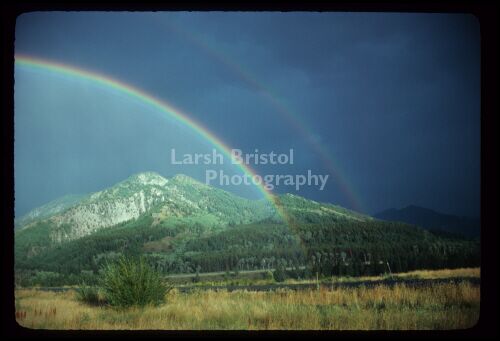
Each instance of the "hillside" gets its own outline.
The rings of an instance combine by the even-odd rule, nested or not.
[[[466,217],[461,217],[440,213],[433,210],[412,205],[411,205],[401,209],[389,209],[375,214],[374,217],[380,219],[390,221],[397,221],[420,226],[420,227],[438,232],[442,232],[460,235],[473,238],[480,236],[480,221],[477,219]]]
[[[167,179],[155,173],[141,173],[133,176],[105,190],[86,196],[76,204],[47,218],[35,220],[15,233],[15,249],[16,277],[27,279],[53,277],[64,283],[77,283],[85,273],[96,275],[102,265],[123,253],[133,255],[144,255],[151,264],[164,274],[257,269],[284,267],[306,268],[310,272],[318,272],[328,275],[349,273],[353,275],[385,272],[387,262],[393,271],[404,271],[422,268],[477,266],[479,262],[479,243],[451,236],[442,236],[408,224],[382,221],[335,205],[320,203],[290,194],[276,196],[276,202],[287,219],[282,219],[267,201],[259,200],[248,200],[209,186],[183,175]]]
[[[184,175],[180,175],[167,179],[154,172],[147,172],[134,175],[123,181],[107,189],[81,197],[79,201],[75,201],[64,209],[48,214],[39,215],[39,219],[33,219],[34,212],[45,212],[45,206],[36,209],[20,219],[21,223],[28,220],[29,224],[19,225],[20,233],[15,234],[21,243],[24,238],[31,239],[30,235],[37,234],[39,229],[47,229],[48,244],[58,244],[84,237],[104,228],[113,226],[136,219],[146,213],[152,215],[154,224],[158,224],[163,221],[178,218],[195,217],[199,222],[217,227],[235,224],[247,223],[268,217],[273,213],[265,201],[252,201],[235,196],[225,191],[208,186]]]

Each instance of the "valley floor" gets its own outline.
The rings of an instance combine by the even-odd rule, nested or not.
[[[96,307],[88,306],[76,300],[75,291],[59,292],[47,292],[30,289],[16,290],[16,319],[21,326],[38,329],[153,329],[218,330],[222,329],[253,330],[284,329],[289,330],[312,329],[354,330],[363,329],[401,329],[405,330],[432,329],[463,329],[473,327],[479,318],[480,296],[480,286],[467,282],[454,283],[438,283],[423,287],[411,287],[401,284],[389,287],[383,285],[336,289],[279,290],[264,292],[195,290],[185,294],[176,289],[167,294],[166,301],[162,306],[119,310],[108,307]],[[452,278],[454,270],[446,270],[443,277]],[[455,271],[457,278],[464,274],[464,269]],[[433,271],[426,271],[425,276],[434,277]],[[479,275],[479,268],[468,271]]]

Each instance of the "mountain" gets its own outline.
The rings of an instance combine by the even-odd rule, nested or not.
[[[461,217],[440,213],[433,210],[421,207],[411,205],[401,209],[389,209],[375,214],[374,217],[380,219],[390,221],[397,221],[420,226],[426,229],[448,233],[457,234],[469,237],[479,237],[480,233],[480,221],[477,219],[466,217]]]
[[[121,254],[143,255],[153,267],[165,274],[214,271],[263,269],[278,266],[302,267],[328,275],[349,274],[353,275],[386,272],[385,265],[389,261],[392,271],[406,271],[411,269],[468,266],[479,265],[479,242],[450,235],[440,235],[405,223],[384,221],[331,204],[318,202],[290,194],[275,196],[272,204],[265,200],[249,200],[204,184],[184,175],[165,178],[156,173],[147,172],[134,175],[106,189],[70,200],[59,199],[66,205],[44,205],[19,220],[27,223],[15,230],[15,261],[16,277],[21,283],[46,285],[75,284],[88,279],[85,274],[96,276],[101,267]]]
[[[167,179],[154,172],[146,172],[133,175],[127,179],[99,192],[77,197],[64,197],[34,210],[19,220],[18,228],[22,230],[41,224],[48,227],[51,243],[60,243],[84,237],[99,230],[136,219],[147,213],[151,215],[153,225],[158,225],[166,221],[187,220],[203,225],[207,228],[218,228],[250,223],[265,219],[281,220],[270,203],[263,200],[250,200],[239,197],[226,191],[209,186],[182,174]],[[304,222],[312,222],[319,219],[352,219],[361,221],[373,218],[333,205],[320,203],[287,193],[280,200],[281,204],[286,206],[289,213],[299,219],[306,215]]]
[[[29,234],[30,230],[39,225],[47,226],[51,243],[60,243],[80,238],[102,229],[136,219],[147,212],[152,214],[154,224],[158,224],[163,221],[177,218],[196,217],[201,221],[209,222],[212,226],[224,226],[230,224],[248,223],[259,219],[263,219],[271,215],[270,207],[263,201],[253,201],[238,197],[225,191],[208,186],[184,175],[178,175],[168,179],[154,172],[146,172],[133,175],[127,179],[109,188],[81,197],[70,204],[56,206],[50,203],[32,211],[20,219],[19,227],[23,232],[19,237]],[[52,203],[68,202],[62,198]],[[58,210],[48,208],[58,207]]]

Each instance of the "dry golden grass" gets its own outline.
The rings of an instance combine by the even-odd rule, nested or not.
[[[466,278],[473,277],[480,278],[480,268],[458,268],[456,269],[425,270],[418,270],[409,272],[401,273],[394,273],[393,276],[394,278],[405,279],[413,278],[418,279],[438,279],[463,277]],[[367,281],[377,281],[381,279],[381,276],[360,276],[358,277],[345,277],[333,278],[333,281],[337,282],[358,281],[366,282]]]
[[[429,279],[467,277],[480,277],[480,268],[460,268],[456,269],[426,270],[420,270],[402,273],[394,273],[392,278],[401,279],[407,279],[411,278],[420,279]],[[210,285],[215,286],[222,286],[230,284],[239,285],[266,285],[273,284],[275,280],[268,279],[231,278],[226,280],[204,280],[202,275],[200,282],[196,283],[187,282],[178,285],[181,286],[206,286]],[[328,279],[321,279],[322,283],[362,282],[373,281],[379,281],[384,278],[380,276],[362,276],[354,277],[342,276]],[[316,279],[289,279],[291,278],[285,280],[282,284],[312,284],[316,283]]]
[[[420,270],[398,274],[397,275],[402,278],[411,277],[415,277],[428,279],[439,278],[465,277],[475,277],[480,278],[480,268],[459,268],[457,269],[452,269],[430,270]]]
[[[174,290],[167,294],[166,303],[159,307],[133,308],[119,311],[109,307],[89,307],[77,301],[74,292],[57,293],[32,290],[16,290],[16,316],[19,324],[28,328],[59,329],[183,329],[191,330],[204,329],[334,329],[338,330],[347,329],[461,329],[473,326],[479,318],[480,288],[464,282],[460,284],[439,284],[423,288],[412,288],[401,285],[392,287],[378,286],[371,288],[362,287],[332,290],[311,290],[299,291],[283,290],[272,292],[257,292],[237,291],[233,292],[197,291],[184,294]]]

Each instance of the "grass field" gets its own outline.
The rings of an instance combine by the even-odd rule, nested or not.
[[[361,329],[401,329],[405,330],[428,329],[465,329],[473,326],[479,318],[480,288],[469,283],[463,282],[459,284],[438,284],[424,287],[412,288],[401,284],[391,287],[382,286],[335,289],[307,290],[299,291],[285,290],[262,292],[234,291],[196,291],[188,293],[181,293],[174,289],[166,295],[166,303],[158,307],[119,309],[108,307],[92,307],[77,301],[73,291],[59,293],[22,289],[16,291],[16,318],[19,324],[28,328],[57,329],[185,329],[189,330],[208,329],[285,329],[289,330],[310,329],[356,330]],[[454,270],[424,271],[407,275],[430,278],[479,276],[479,269],[458,269]]]
[[[480,278],[480,268],[460,268],[458,269],[424,270],[419,270],[402,273],[396,273],[391,276],[386,275],[385,277],[377,276],[367,276],[351,277],[347,276],[323,278],[319,282],[328,284],[333,283],[356,282],[364,282],[377,281],[389,277],[393,279],[438,279],[455,278],[459,277],[464,278]],[[272,278],[262,279],[262,273],[269,271],[260,271],[251,271],[252,274],[259,274],[254,278],[249,278],[246,271],[242,271],[236,277],[224,279],[223,274],[225,273],[216,273],[200,274],[200,280],[195,283],[192,282],[193,274],[186,275],[182,275],[183,278],[188,278],[188,280],[174,282],[181,286],[210,286],[233,285],[265,285],[274,284],[275,282]],[[282,284],[312,284],[316,283],[316,279],[286,279]],[[172,277],[178,276],[171,276],[166,278],[171,281]],[[218,274],[220,276],[216,278],[214,274]]]

